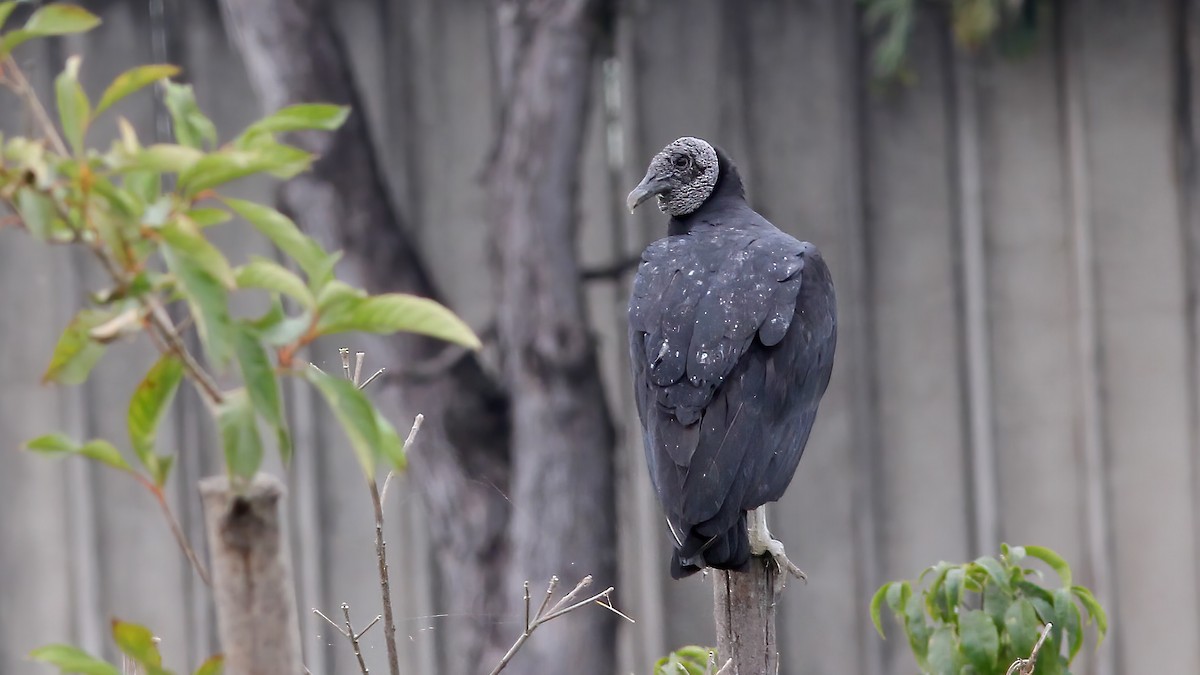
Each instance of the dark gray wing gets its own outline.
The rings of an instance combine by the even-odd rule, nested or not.
[[[669,520],[679,529],[711,537],[723,532],[745,510],[778,498],[791,480],[829,377],[835,333],[834,300],[828,270],[816,249],[777,230],[732,233],[715,229],[711,233],[679,235],[655,242],[646,251],[634,284],[629,316],[633,374],[652,480]]]

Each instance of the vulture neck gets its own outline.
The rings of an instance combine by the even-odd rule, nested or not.
[[[747,208],[744,185],[737,167],[724,151],[714,145],[718,160],[718,177],[710,195],[695,212],[681,216],[672,217],[668,225],[668,235],[685,234],[699,227],[720,224],[720,219],[713,218],[717,214],[739,206]]]

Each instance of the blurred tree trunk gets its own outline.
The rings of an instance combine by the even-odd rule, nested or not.
[[[283,185],[278,195],[279,207],[325,245],[344,249],[352,271],[371,292],[402,291],[436,298],[437,293],[397,208],[391,203],[349,67],[347,54],[334,31],[330,7],[318,0],[222,0],[227,29],[244,58],[250,78],[267,112],[298,102],[337,102],[355,109],[340,132],[300,134],[288,140],[321,156],[312,170]],[[426,415],[418,449],[409,461],[429,516],[440,569],[448,582],[442,586],[448,610],[474,617],[457,624],[447,672],[478,672],[483,654],[512,639],[493,618],[505,610],[509,512],[509,429],[507,396],[470,352],[448,360],[447,344],[407,335],[387,340],[391,352],[373,357],[376,362],[400,367],[438,362],[443,365],[417,378],[406,378],[399,389],[404,410]],[[404,542],[395,542],[391,550],[400,550]]]
[[[575,248],[576,192],[593,68],[604,3],[599,0],[496,2],[498,71],[505,103],[499,138],[487,179],[498,288],[498,329],[503,360],[503,387],[494,381],[471,353],[417,379],[405,378],[400,389],[407,409],[427,415],[420,449],[409,462],[430,517],[449,610],[476,614],[471,630],[455,634],[446,672],[486,672],[517,636],[515,623],[495,621],[497,614],[521,615],[520,589],[527,578],[536,589],[555,573],[569,589],[582,574],[592,573],[601,589],[615,580],[614,435],[602,390],[594,346],[587,324]],[[362,282],[373,291],[398,290],[436,297],[435,289],[387,193],[364,116],[356,111],[337,134],[301,134],[291,141],[321,156],[313,171],[287,183],[278,194],[281,208],[325,243],[343,248]],[[344,51],[322,0],[222,0],[226,21],[266,111],[302,101],[338,102],[362,110]],[[569,668],[571,673],[609,675],[614,663],[615,623],[611,614],[600,610],[579,612],[543,627],[505,672],[544,673]],[[388,359],[401,364],[446,363],[444,344],[408,336],[388,342],[396,347]]]
[[[513,599],[526,578],[536,586],[557,573],[568,588],[578,576],[591,572],[602,589],[615,581],[614,433],[604,397],[593,337],[588,327],[576,251],[577,195],[595,59],[608,8],[602,0],[495,0],[497,72],[503,111],[495,155],[487,173],[488,205],[498,283],[498,325],[505,379],[512,397],[512,562],[508,577]],[[569,672],[608,675],[614,666],[615,620],[611,613],[590,610],[547,625],[514,659],[512,670],[523,673]]]

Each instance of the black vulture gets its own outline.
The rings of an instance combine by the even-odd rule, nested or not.
[[[643,180],[627,197],[630,211],[653,196],[669,218],[667,236],[650,244],[643,252],[629,304],[629,334],[634,388],[650,475],[675,544],[669,571],[676,580],[705,568],[746,570],[751,554],[771,553],[782,570],[804,578],[766,529],[764,504],[780,499],[794,475],[831,374],[836,338],[836,306],[830,271],[815,246],[784,233],[749,206],[738,170],[725,152],[701,139],[683,136],[653,157]]]

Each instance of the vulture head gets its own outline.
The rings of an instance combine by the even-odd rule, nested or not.
[[[720,170],[717,150],[706,141],[693,137],[682,137],[669,144],[652,158],[644,178],[627,196],[627,205],[631,212],[652,196],[656,197],[661,211],[673,217],[685,216],[697,210],[711,195],[717,183]]]

